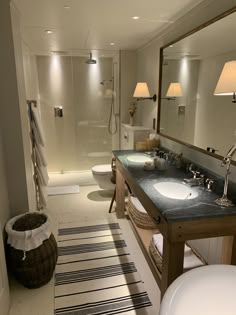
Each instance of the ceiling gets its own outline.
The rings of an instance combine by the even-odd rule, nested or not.
[[[180,59],[184,57],[191,59],[203,59],[208,58],[213,56],[222,55],[229,52],[236,50],[236,41],[232,39],[232,35],[236,27],[236,12],[235,12],[223,18],[189,36],[188,36],[164,49],[164,59]]]
[[[97,0],[13,0],[20,12],[21,20],[21,30],[23,39],[30,47],[35,54],[48,54],[52,51],[62,51],[69,54],[76,55],[86,54],[90,51],[97,53],[105,50],[108,55],[113,51],[122,50],[132,50],[136,49],[149,41],[162,30],[204,0]],[[44,30],[50,30],[54,32],[48,35]],[[131,18],[136,15],[141,18],[135,20]],[[115,43],[113,46],[109,43]]]

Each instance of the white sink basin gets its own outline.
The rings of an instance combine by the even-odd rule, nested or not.
[[[190,187],[186,186],[185,184],[174,182],[161,182],[156,184],[155,183],[154,187],[160,194],[168,198],[174,199],[185,200],[193,199],[197,197],[198,196],[198,192]]]
[[[147,161],[152,162],[153,160],[149,157],[145,155],[131,155],[127,157],[127,160],[131,162],[138,163],[145,163]]]

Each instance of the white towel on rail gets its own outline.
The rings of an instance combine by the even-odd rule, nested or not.
[[[31,124],[35,140],[33,141],[43,146],[45,145],[45,142],[42,141],[39,134],[38,130],[34,121],[32,119]]]
[[[48,197],[46,187],[41,185],[38,186],[39,190],[39,200],[40,206],[44,207],[44,209],[47,205],[47,201]]]
[[[45,148],[41,145],[37,143],[35,143],[35,150],[37,162],[37,165],[42,166],[47,166],[47,160],[45,152]]]
[[[49,179],[48,173],[47,172],[47,168],[42,166],[38,166],[37,165],[36,170],[39,180],[40,184],[43,186],[47,186]]]
[[[32,117],[36,127],[40,141],[40,144],[44,146],[45,144],[45,138],[42,125],[41,122],[40,115],[37,108],[33,108],[32,106],[32,115],[33,113]]]

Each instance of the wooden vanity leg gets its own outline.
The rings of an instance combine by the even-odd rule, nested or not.
[[[117,218],[124,218],[125,214],[124,215],[125,207],[125,181],[118,168],[116,170],[116,212]]]
[[[162,269],[161,290],[161,297],[162,299],[165,292],[168,287],[177,277],[183,273],[184,248],[185,242],[176,242],[172,243],[165,239],[163,239],[163,250]]]
[[[231,263],[232,265],[236,265],[236,235],[233,236],[232,248]]]

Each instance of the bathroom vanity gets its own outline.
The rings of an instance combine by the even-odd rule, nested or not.
[[[186,173],[181,169],[171,166],[165,171],[153,170],[144,170],[144,163],[139,163],[140,159],[135,160],[135,156],[145,155],[144,153],[120,150],[112,152],[116,158],[116,213],[118,218],[123,218],[125,215],[125,182],[127,182],[134,193],[148,213],[158,224],[160,233],[163,235],[163,240],[162,275],[159,275],[159,284],[161,292],[161,296],[163,296],[167,288],[177,277],[183,273],[184,245],[186,240],[200,239],[221,236],[233,236],[232,253],[229,263],[236,265],[236,207],[223,208],[214,203],[219,196],[212,192],[208,192],[203,186],[191,187],[183,183],[183,179],[186,178]],[[181,188],[186,187],[186,191]]]

